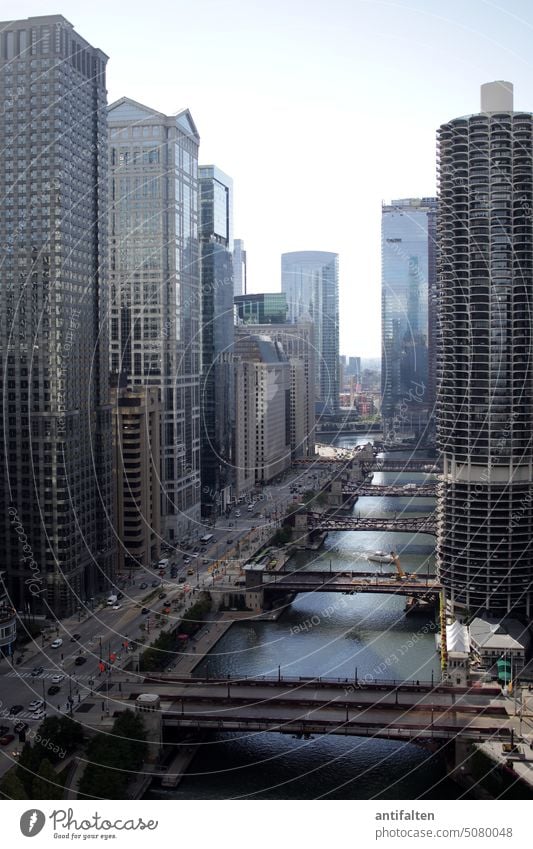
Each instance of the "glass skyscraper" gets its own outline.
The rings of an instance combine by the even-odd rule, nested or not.
[[[189,533],[200,518],[200,375],[201,337],[200,330],[201,296],[198,254],[198,158],[199,135],[188,109],[169,117],[125,97],[110,105],[108,112],[110,181],[111,202],[109,212],[111,305],[110,309],[111,351],[111,372],[123,374],[128,386],[159,386],[161,391],[161,520],[163,534],[169,542]]]
[[[229,504],[232,492],[234,441],[234,381],[233,348],[234,339],[233,276],[233,215],[232,206],[233,180],[212,164],[199,167],[201,275],[202,291],[202,366],[201,401],[201,489],[202,512],[206,516],[221,514]]]
[[[338,410],[339,404],[339,289],[338,254],[318,251],[302,251],[282,254],[281,265],[282,291],[287,297],[289,322],[311,321],[314,328],[314,337],[316,373],[316,403],[319,411],[334,412]]]
[[[435,280],[435,227],[437,202],[435,198],[410,198],[393,201],[382,207],[382,411],[385,438],[391,441],[403,431],[410,429],[426,419],[428,414],[429,383],[428,316],[429,291]]]
[[[107,273],[107,150],[105,54],[89,45],[60,14],[1,23],[0,56],[0,148],[3,153],[0,174],[0,261],[2,284],[0,291],[0,350],[3,408],[1,436],[3,471],[0,541],[8,586],[15,606],[22,612],[62,616],[74,611],[98,591],[106,590],[113,575],[115,553],[112,516],[112,427],[108,394]]]

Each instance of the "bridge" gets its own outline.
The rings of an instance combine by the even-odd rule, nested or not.
[[[439,474],[442,470],[440,464],[434,459],[429,458],[397,459],[387,458],[383,459],[379,458],[375,458],[372,460],[362,460],[361,464],[365,474],[371,471],[386,472],[423,472]]]
[[[332,516],[307,513],[309,530],[318,532],[333,531],[382,531],[436,534],[436,519],[433,514],[420,517],[403,517],[394,519],[386,518],[376,518],[348,516]]]
[[[436,484],[396,484],[342,483],[342,495],[375,496],[408,497],[435,497],[437,493],[437,488]]]
[[[408,574],[405,579],[400,579],[395,573],[361,572],[315,571],[290,571],[286,570],[274,571],[247,571],[246,582],[248,589],[288,593],[321,592],[398,594],[418,598],[436,596],[441,592],[442,586],[435,575]]]
[[[504,700],[494,687],[455,688],[444,684],[435,686],[413,682],[362,682],[357,679],[290,679],[282,678],[230,679],[183,679],[170,675],[154,675],[122,687],[121,698],[133,703],[142,694],[148,693],[159,696],[159,714],[163,732],[173,728],[187,732],[204,730],[288,733],[295,735],[334,734],[381,737],[419,742],[431,739],[444,742],[459,737],[463,740],[510,739],[511,721],[506,712]]]

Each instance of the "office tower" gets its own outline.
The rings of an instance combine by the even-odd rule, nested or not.
[[[199,167],[201,278],[202,302],[202,377],[200,398],[201,406],[201,490],[202,513],[205,517],[221,515],[230,504],[233,478],[233,450],[235,409],[234,391],[233,344],[234,339],[232,202],[233,184],[231,179],[214,165]]]
[[[0,571],[0,656],[10,657],[13,655],[17,632],[17,612],[9,598],[9,595],[5,585],[6,577],[5,571]]]
[[[315,361],[316,371],[315,390],[318,412],[337,412],[339,405],[339,295],[338,254],[315,251],[303,251],[282,254],[282,291],[286,294],[289,312],[289,322],[311,321],[314,326],[316,356]]]
[[[111,373],[124,373],[128,387],[155,386],[161,390],[161,519],[163,535],[170,543],[188,534],[200,520],[200,364],[201,346],[200,325],[201,297],[198,255],[198,183],[197,164],[199,137],[190,112],[186,109],[168,117],[125,96],[108,107],[111,204],[109,209],[111,304]]]
[[[234,496],[237,500],[251,492],[255,486],[255,480],[257,460],[256,451],[256,391],[257,385],[255,365],[235,355],[234,362],[235,409],[234,475]]]
[[[533,587],[533,510],[532,506],[533,430],[533,359],[531,311],[533,288],[531,201],[533,194],[533,114],[513,110],[512,84],[496,81],[481,87],[481,112],[445,122],[438,131],[438,161],[439,165],[438,276],[437,438],[444,464],[438,504],[437,567],[452,606],[470,612],[487,611],[495,616],[521,609],[531,616]]]
[[[115,386],[110,390],[113,415],[113,445],[114,457],[113,468],[115,479],[115,511],[118,546],[118,573],[141,566],[148,567],[159,559],[161,535],[160,520],[160,415],[161,407],[158,387],[138,386],[131,388]]]
[[[235,341],[235,355],[253,367],[255,388],[255,417],[256,423],[255,444],[255,478],[257,482],[267,482],[291,466],[290,426],[290,365],[279,343],[266,336],[245,334]]]
[[[428,292],[435,280],[435,218],[437,203],[435,198],[410,198],[393,201],[382,207],[382,411],[385,440],[394,441],[404,432],[419,431],[426,424],[428,416]]]
[[[111,413],[108,400],[107,269],[107,154],[105,54],[89,45],[60,14],[1,23],[0,121],[0,148],[2,152],[0,226],[1,230],[0,347],[3,398],[2,437],[3,476],[0,542],[12,601],[23,613],[62,616],[76,610],[96,593],[107,588],[113,576],[114,543],[112,517]]]
[[[287,296],[283,293],[256,293],[237,296],[234,298],[236,308],[237,318],[237,322],[247,325],[256,324],[262,325],[273,324],[283,324],[287,322],[288,314]]]
[[[234,288],[234,296],[246,295],[247,291],[247,264],[246,251],[244,248],[244,241],[240,239],[234,239],[233,260]]]
[[[246,339],[250,334],[268,337],[280,345],[290,365],[290,441],[292,458],[314,457],[315,451],[315,404],[314,400],[315,360],[315,352],[313,344],[313,328],[310,322],[301,322],[293,324],[256,324],[252,326],[240,325],[235,328],[235,340]]]

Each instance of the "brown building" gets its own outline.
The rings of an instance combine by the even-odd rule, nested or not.
[[[111,390],[113,409],[114,462],[116,531],[118,540],[118,573],[140,565],[148,566],[159,558],[161,533],[160,508],[160,424],[161,406],[158,388],[138,386],[134,389],[116,388]]]

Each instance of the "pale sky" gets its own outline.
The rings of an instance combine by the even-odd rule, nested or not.
[[[341,353],[370,356],[380,353],[380,203],[395,198],[435,194],[435,132],[440,122],[479,110],[479,84],[496,79],[511,80],[515,87],[515,108],[533,111],[533,4],[526,0],[396,0],[136,0],[3,0],[1,17],[5,20],[61,12],[84,38],[109,55],[108,72],[109,102],[126,95],[170,115],[184,107],[190,108],[201,137],[200,163],[214,163],[234,178],[234,236],[244,239],[249,259],[249,291],[280,290],[280,256],[283,251],[302,250],[336,251],[340,257]]]

